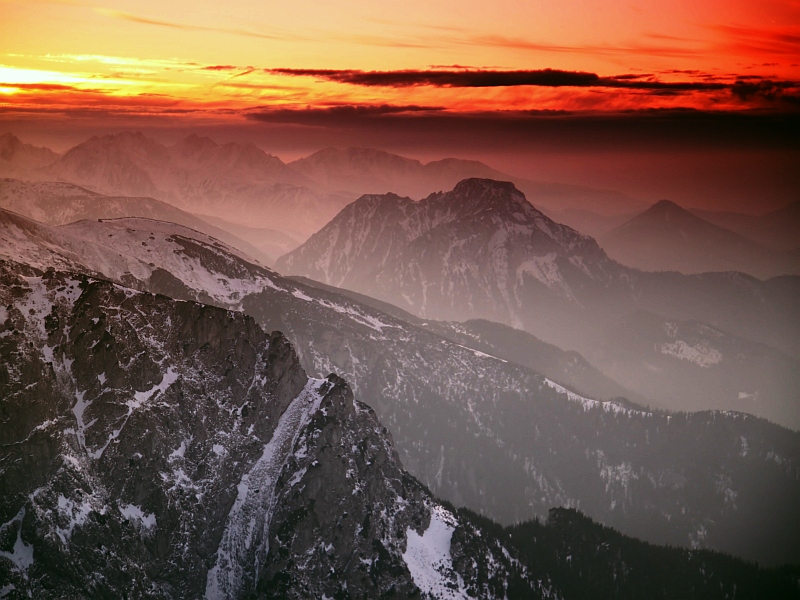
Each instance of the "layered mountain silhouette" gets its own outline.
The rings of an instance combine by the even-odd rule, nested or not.
[[[304,238],[320,226],[347,202],[335,195],[328,195],[308,187],[311,182],[275,157],[267,154],[252,144],[229,143],[220,145],[209,139],[192,135],[174,145],[166,146],[140,133],[124,132],[119,134],[94,137],[68,151],[53,164],[37,173],[39,178],[72,182],[108,195],[146,196],[165,201],[190,212],[210,215],[249,226],[292,232]]]
[[[623,213],[601,214],[590,210],[582,209],[571,209],[561,209],[545,210],[544,212],[554,220],[569,226],[579,231],[596,239],[598,239],[603,235],[626,222],[636,215],[636,213]]]
[[[25,145],[10,134],[4,135],[4,156],[17,155],[14,161],[0,159],[0,176],[71,182],[108,195],[121,196],[151,196],[174,204],[190,212],[206,214],[251,226],[273,229],[304,238],[318,229],[348,202],[365,193],[397,192],[419,198],[434,192],[452,188],[460,180],[471,177],[512,180],[527,193],[553,209],[567,208],[615,213],[641,209],[638,201],[617,192],[555,182],[533,181],[503,173],[478,161],[447,158],[426,163],[372,148],[327,148],[287,165],[253,145],[235,143],[219,144],[206,137],[192,135],[169,147],[140,133],[126,131],[116,134],[94,137],[74,147],[61,156],[48,150]]]
[[[676,273],[647,273],[627,268],[608,257],[593,239],[556,223],[534,208],[512,184],[487,180],[465,180],[448,193],[436,194],[418,202],[392,195],[363,197],[347,207],[309,241],[276,262],[280,271],[347,288],[389,302],[420,317],[447,320],[487,319],[523,329],[560,348],[579,351],[589,362],[627,388],[665,407],[685,409],[713,408],[746,409],[796,427],[800,424],[796,370],[797,344],[788,333],[797,327],[798,277],[780,278],[763,283],[742,274],[722,273],[687,276]],[[660,338],[654,338],[651,327],[628,316],[641,312],[658,315],[666,322],[695,322],[707,328],[697,330],[704,340],[667,339],[665,324]],[[669,344],[711,347],[721,358],[710,365],[688,361]],[[617,340],[634,338],[655,351],[657,365],[643,353],[635,353]],[[688,393],[680,386],[664,386],[664,380],[686,381],[685,370],[693,370],[701,384]],[[756,344],[720,343],[735,338]]]
[[[678,271],[684,273],[698,273],[714,271],[739,271],[761,278],[800,273],[800,266],[795,257],[773,251],[736,233],[708,222],[671,201],[661,200],[645,211],[600,237],[599,242],[610,257],[626,265],[648,271]]]
[[[512,181],[527,194],[536,198],[539,203],[554,209],[595,210],[608,213],[640,210],[641,203],[619,192],[556,182],[533,181],[498,171],[479,161],[450,158],[423,163],[419,161],[376,149],[352,148],[327,148],[288,164],[295,170],[333,190],[345,190],[354,197],[363,194],[377,194],[390,192],[417,199],[425,197],[432,193],[450,189],[461,180],[469,178],[488,178],[503,181]]]
[[[56,229],[4,212],[0,255],[37,268],[54,267],[102,277],[132,289],[147,290],[183,300],[196,300],[250,314],[263,329],[283,331],[296,346],[302,366],[314,377],[335,371],[344,375],[358,397],[368,398],[381,422],[391,431],[402,464],[438,495],[509,524],[547,513],[554,506],[575,506],[606,524],[652,541],[692,547],[712,547],[773,564],[797,559],[796,466],[800,450],[798,434],[750,416],[725,412],[678,414],[647,410],[623,401],[602,402],[575,393],[523,365],[448,338],[344,296],[293,281],[257,265],[220,242],[177,225],[143,219],[81,222]],[[237,360],[222,364],[230,377],[237,377]],[[141,335],[158,336],[170,330],[159,325]],[[58,354],[55,338],[42,355]],[[95,452],[101,442],[91,442],[90,451]],[[228,338],[214,335],[217,344]]]
[[[800,201],[796,201],[784,207],[759,216],[747,215],[733,212],[693,210],[693,213],[717,225],[735,232],[744,237],[770,248],[781,251],[796,251],[800,246]]]

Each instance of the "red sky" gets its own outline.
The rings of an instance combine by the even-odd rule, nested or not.
[[[797,101],[800,75],[800,3],[796,1],[707,0],[639,1],[564,0],[556,2],[522,0],[396,1],[296,1],[283,3],[243,0],[223,2],[183,1],[0,0],[0,90],[4,112],[92,111],[166,115],[191,114],[193,118],[231,118],[230,113],[273,107],[296,108],[359,105],[413,106],[448,111],[549,110],[592,111],[686,107],[712,110],[783,109]],[[464,76],[477,71],[540,71],[546,70],[596,74],[596,80],[555,86],[532,78],[481,84]],[[423,76],[433,71],[449,71],[462,76],[440,79]],[[383,72],[383,78],[353,77],[361,72]],[[310,71],[305,76],[275,69]]]
[[[771,164],[761,179],[775,182],[775,163],[786,172],[799,155],[796,141],[800,96],[800,0],[545,1],[531,0],[422,0],[348,1],[181,0],[0,0],[0,130],[61,150],[92,133],[136,128],[175,138],[190,130],[215,134],[219,138],[247,138],[286,157],[327,145],[374,145],[434,157],[444,154],[479,155],[493,152],[531,175],[539,175],[528,157],[544,152],[575,156],[576,148],[592,152],[593,160],[561,164],[566,175],[596,183],[604,179],[601,167],[594,167],[597,177],[578,172],[580,164],[598,164],[597,152],[636,155],[643,148],[675,158],[675,152],[704,156],[710,170],[735,171],[722,155],[706,156],[708,147],[736,153],[738,163]],[[769,202],[783,202],[793,184],[782,182],[783,192]],[[641,189],[657,195],[657,184]]]

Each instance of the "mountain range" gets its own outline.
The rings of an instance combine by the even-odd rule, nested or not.
[[[733,212],[692,210],[693,213],[721,227],[728,229],[767,247],[781,251],[796,251],[800,246],[800,201],[796,201],[786,206],[763,215],[753,216]]]
[[[38,270],[19,263],[0,261],[0,369],[0,388],[4,401],[0,481],[0,580],[4,597],[68,598],[97,597],[158,598],[346,598],[369,597],[489,598],[611,598],[643,592],[693,598],[746,596],[756,598],[797,597],[798,568],[762,569],[718,553],[653,547],[594,524],[574,510],[553,510],[545,523],[531,522],[507,529],[436,499],[401,467],[389,434],[369,407],[355,399],[346,382],[333,374],[320,380],[307,377],[290,345],[281,333],[268,334],[240,313],[137,291],[80,274]]]
[[[664,200],[649,208],[614,192],[516,179],[473,160],[448,159],[426,163],[368,148],[327,149],[288,164],[250,144],[221,144],[195,135],[168,146],[140,134],[126,133],[89,139],[62,155],[0,137],[0,172],[18,179],[0,179],[0,493],[0,597],[263,598],[455,598],[800,597],[800,304],[800,277],[792,275],[791,208],[753,220],[752,232],[740,235],[714,221],[747,222],[729,214],[701,215]],[[611,229],[597,240],[559,221],[561,214]]]
[[[208,215],[247,226],[271,229],[303,239],[321,227],[346,204],[364,193],[399,192],[417,197],[450,188],[465,177],[484,177],[513,181],[545,206],[617,211],[641,210],[641,202],[617,192],[561,183],[532,181],[500,172],[478,161],[449,158],[426,163],[371,148],[327,148],[288,164],[250,144],[231,143],[219,144],[208,138],[194,135],[168,146],[140,133],[126,132],[91,138],[59,155],[47,149],[26,145],[10,134],[4,134],[4,146],[16,148],[16,159],[0,163],[0,176],[73,183],[111,196],[147,196],[171,203],[189,212]]]
[[[554,222],[532,206],[513,184],[475,179],[461,182],[450,192],[433,195],[419,202],[393,195],[366,195],[350,205],[306,243],[278,260],[277,270],[348,289],[388,302],[421,318],[457,321],[480,318],[520,328],[559,348],[577,351],[610,378],[662,407],[683,410],[708,408],[746,410],[797,428],[800,424],[797,369],[798,277],[777,278],[763,282],[741,274],[715,273],[687,276],[676,273],[647,273],[625,267],[608,257],[593,239]],[[633,316],[642,312],[662,321],[659,329]],[[674,332],[693,332],[686,340]],[[683,387],[676,382],[694,383]]]
[[[713,548],[772,564],[798,560],[796,503],[800,493],[796,477],[800,435],[749,415],[724,412],[668,413],[644,409],[623,401],[600,401],[580,395],[521,364],[488,353],[339,294],[284,278],[215,240],[173,224],[140,219],[82,222],[56,229],[4,212],[0,256],[41,269],[53,267],[111,280],[125,286],[245,312],[267,331],[281,330],[295,346],[304,369],[318,379],[334,371],[344,377],[359,398],[368,398],[380,421],[391,432],[402,464],[437,495],[507,524],[546,515],[552,506],[573,506],[605,524],[646,540],[688,547]]]

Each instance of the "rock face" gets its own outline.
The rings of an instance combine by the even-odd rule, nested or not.
[[[647,589],[670,591],[672,581],[692,580],[680,590],[685,598],[705,598],[712,591],[752,593],[752,597],[797,596],[798,570],[763,571],[721,555],[649,547],[606,530],[571,512],[509,531],[471,513],[444,505],[402,469],[388,431],[340,378],[308,379],[282,333],[265,334],[250,317],[213,307],[156,296],[74,274],[39,270],[0,261],[0,474],[0,592],[4,598],[124,598],[139,599],[394,598],[479,599],[581,598],[580,590],[599,581],[622,595],[640,588],[639,571],[625,567],[644,549],[657,560],[672,559],[665,579],[656,579]],[[597,558],[596,547],[610,548]]]
[[[249,317],[211,307],[132,291],[109,283],[53,272],[42,273],[4,262],[0,269],[0,298],[4,307],[0,332],[2,419],[1,435],[0,576],[5,590],[42,598],[115,597],[123,590],[130,598],[336,597],[349,589],[357,597],[419,597],[419,589],[472,590],[472,597],[502,597],[504,583],[524,572],[498,544],[488,555],[471,554],[468,546],[454,556],[477,559],[499,589],[483,587],[473,572],[458,573],[450,553],[450,538],[459,520],[402,470],[387,432],[340,378],[307,379],[290,345],[279,332],[268,336]],[[426,535],[435,528],[443,562],[435,572],[425,563]],[[465,536],[479,536],[477,529],[467,527]]]
[[[555,222],[540,212],[510,183],[473,179],[461,182],[449,193],[432,195],[418,202],[392,195],[365,196],[350,205],[306,243],[279,259],[275,266],[281,273],[298,275],[374,297],[423,318],[461,321],[480,318],[520,328],[559,348],[576,351],[607,376],[659,407],[677,410],[719,409],[742,410],[800,429],[800,404],[797,400],[800,311],[796,299],[800,293],[800,277],[784,277],[762,282],[741,273],[710,273],[688,276],[677,273],[647,273],[628,268],[610,259],[593,239]],[[659,340],[642,321],[631,316],[643,312],[666,323],[695,324],[708,333],[702,343],[721,355],[715,364],[688,363],[675,353],[655,351],[663,343],[694,344],[690,339]],[[740,341],[718,343],[716,332]],[[630,351],[633,346],[650,348],[648,354]],[[680,385],[688,377],[692,386]]]
[[[607,525],[654,542],[719,549],[765,563],[797,561],[800,525],[795,507],[800,497],[797,475],[800,452],[800,435],[753,417],[722,412],[675,414],[647,410],[621,402],[601,402],[573,393],[512,359],[493,355],[490,347],[471,345],[468,335],[450,340],[421,325],[395,317],[341,295],[296,282],[245,261],[232,250],[176,226],[144,220],[81,224],[94,240],[103,240],[103,263],[84,253],[94,267],[74,267],[93,273],[102,268],[117,282],[186,299],[209,298],[209,302],[248,313],[266,330],[282,330],[295,345],[305,370],[318,378],[334,371],[343,375],[359,398],[368,399],[382,423],[391,431],[403,465],[438,495],[507,524],[546,515],[553,506],[574,506]],[[58,246],[62,229],[14,221],[1,251],[41,266],[76,254]]]
[[[463,320],[477,316],[484,316],[515,325],[522,325],[521,303],[531,295],[530,286],[538,288],[553,301],[577,301],[571,280],[579,273],[585,278],[599,278],[614,267],[592,239],[553,221],[532,206],[513,184],[484,179],[467,179],[457,184],[451,192],[432,195],[418,202],[392,195],[363,197],[347,207],[329,224],[299,248],[281,258],[277,264],[278,271],[301,275],[327,284],[348,288],[394,303],[424,318]]]
[[[236,500],[236,486],[269,441],[286,407],[306,400],[323,382],[309,382],[288,343],[278,334],[269,337],[250,319],[214,308],[134,292],[107,283],[53,274],[19,277],[4,264],[2,276],[3,332],[3,487],[2,511],[4,524],[20,514],[25,548],[34,558],[15,582],[32,586],[38,597],[68,597],[86,589],[96,596],[127,588],[135,596],[174,594],[183,597],[197,597],[220,540],[225,517]]]

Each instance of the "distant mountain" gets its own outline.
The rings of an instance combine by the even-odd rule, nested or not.
[[[298,172],[330,188],[345,191],[355,195],[392,192],[419,198],[442,189],[448,189],[465,177],[481,177],[504,178],[508,177],[480,162],[455,159],[447,159],[424,164],[417,160],[370,148],[351,148],[326,148],[304,158],[292,162],[288,165]]]
[[[192,135],[172,146],[166,146],[140,133],[123,132],[118,134],[94,137],[69,150],[54,164],[41,172],[40,178],[61,180],[84,186],[101,193],[113,195],[154,197],[190,212],[206,214],[247,225],[284,231],[305,238],[328,221],[349,199],[319,193],[310,187],[314,184],[275,157],[267,154],[253,145],[232,143],[220,145],[209,139]]]
[[[419,199],[435,192],[452,189],[459,181],[470,178],[485,178],[503,181],[512,181],[539,205],[555,210],[569,208],[610,213],[640,210],[642,206],[640,202],[618,192],[555,182],[533,181],[504,173],[478,161],[450,158],[423,163],[417,160],[370,148],[352,148],[327,148],[288,164],[291,168],[330,189],[345,192],[354,197],[365,194],[381,194],[390,192]]]
[[[50,164],[57,160],[59,155],[48,148],[38,147],[24,143],[11,133],[0,134],[0,177],[13,174],[25,174]]]
[[[764,215],[756,216],[742,214],[733,212],[692,210],[694,214],[715,224],[735,232],[751,240],[770,248],[781,251],[794,251],[800,248],[800,200]]]
[[[573,390],[585,395],[595,398],[620,402],[631,400],[638,403],[647,402],[649,397],[658,397],[654,394],[646,397],[622,386],[605,375],[593,366],[579,353],[572,351],[564,351],[554,345],[546,343],[524,331],[489,321],[477,319],[461,323],[434,321],[426,321],[423,326],[427,327],[445,337],[484,352],[542,373]]]
[[[800,428],[800,404],[796,393],[793,357],[800,355],[800,345],[790,336],[800,335],[797,296],[800,291],[800,277],[781,278],[762,283],[747,276],[725,273],[686,276],[675,273],[645,273],[624,267],[607,256],[593,239],[554,222],[528,203],[512,183],[468,179],[446,194],[435,194],[417,203],[394,195],[365,196],[350,205],[317,234],[275,264],[280,272],[303,276],[371,296],[423,318],[458,321],[481,318],[522,329],[562,349],[577,351],[614,381],[665,408],[741,408],[740,394],[758,393],[758,401],[748,405],[748,411]],[[756,343],[720,357],[724,366],[708,369],[698,364],[664,361],[658,370],[648,368],[643,354],[631,356],[612,343],[621,322],[637,328],[643,323],[627,318],[639,311],[661,316],[664,320],[693,321],[728,336]],[[662,383],[666,380],[685,380],[682,371],[689,367],[705,382],[687,397]],[[755,367],[766,354],[775,380],[767,385]],[[725,378],[734,364],[740,371],[734,380],[740,383],[753,376],[748,385],[733,391]],[[631,370],[613,367],[623,354]],[[764,354],[757,344],[771,346],[775,352]],[[648,340],[648,328],[635,334]],[[713,396],[704,391],[717,382]]]
[[[521,325],[518,302],[525,286],[541,288],[549,301],[558,302],[573,295],[568,279],[572,271],[599,277],[608,260],[592,239],[553,221],[531,205],[512,183],[481,179],[469,179],[458,183],[451,192],[434,194],[418,202],[391,194],[383,196],[365,196],[348,206],[332,221],[299,248],[283,257],[276,264],[279,271],[302,275],[332,285],[356,290],[399,305],[424,318],[459,320],[490,314],[498,321]]]
[[[699,598],[720,594],[758,598],[797,597],[798,568],[762,569],[717,553],[653,547],[598,526],[574,510],[552,510],[546,523],[530,522],[508,529],[437,500],[402,468],[388,432],[368,406],[356,400],[346,382],[333,374],[325,379],[307,378],[293,349],[281,333],[266,334],[248,317],[216,308],[143,293],[78,274],[38,270],[0,260],[0,355],[14,359],[0,363],[0,393],[6,408],[0,418],[0,487],[0,579],[4,595],[47,599],[105,597],[193,599],[407,597],[498,599],[598,598],[634,595]]]
[[[209,235],[243,252],[267,265],[273,264],[276,254],[268,254],[227,230],[213,225],[204,220],[164,202],[144,197],[112,197],[93,192],[72,184],[60,182],[25,182],[13,179],[0,179],[0,207],[38,221],[52,225],[63,225],[82,220],[110,219],[129,217],[138,217],[173,222]],[[265,233],[261,242],[268,242],[269,238]]]
[[[588,355],[597,368],[612,379],[625,382],[646,398],[655,398],[658,405],[689,411],[705,408],[768,414],[770,418],[800,430],[800,360],[764,344],[760,344],[699,322],[667,318],[643,311],[630,313],[609,326],[594,351]]]
[[[772,251],[731,231],[713,224],[668,200],[662,200],[635,217],[600,237],[599,242],[610,257],[626,265],[648,271],[678,271],[685,274],[718,271],[739,271],[761,278],[787,274],[800,274],[800,264],[793,260],[787,255]]]
[[[795,474],[800,462],[800,434],[744,414],[727,412],[673,413],[645,410],[625,401],[601,402],[576,394],[531,369],[490,354],[463,339],[458,342],[344,296],[282,277],[218,242],[178,225],[139,219],[82,222],[66,227],[52,228],[8,213],[0,213],[0,257],[40,267],[68,268],[182,300],[197,300],[250,314],[265,330],[281,330],[295,345],[304,369],[315,377],[335,371],[345,377],[358,397],[368,398],[381,422],[391,431],[402,464],[437,495],[508,524],[546,515],[553,506],[572,506],[610,526],[651,541],[687,547],[714,548],[765,563],[800,562],[800,516],[796,511],[800,490]],[[239,359],[210,368],[204,376],[216,382],[217,367],[235,378]],[[211,330],[207,334],[222,345],[231,337]],[[154,322],[151,335],[173,331]],[[762,302],[771,295],[761,285]]]

